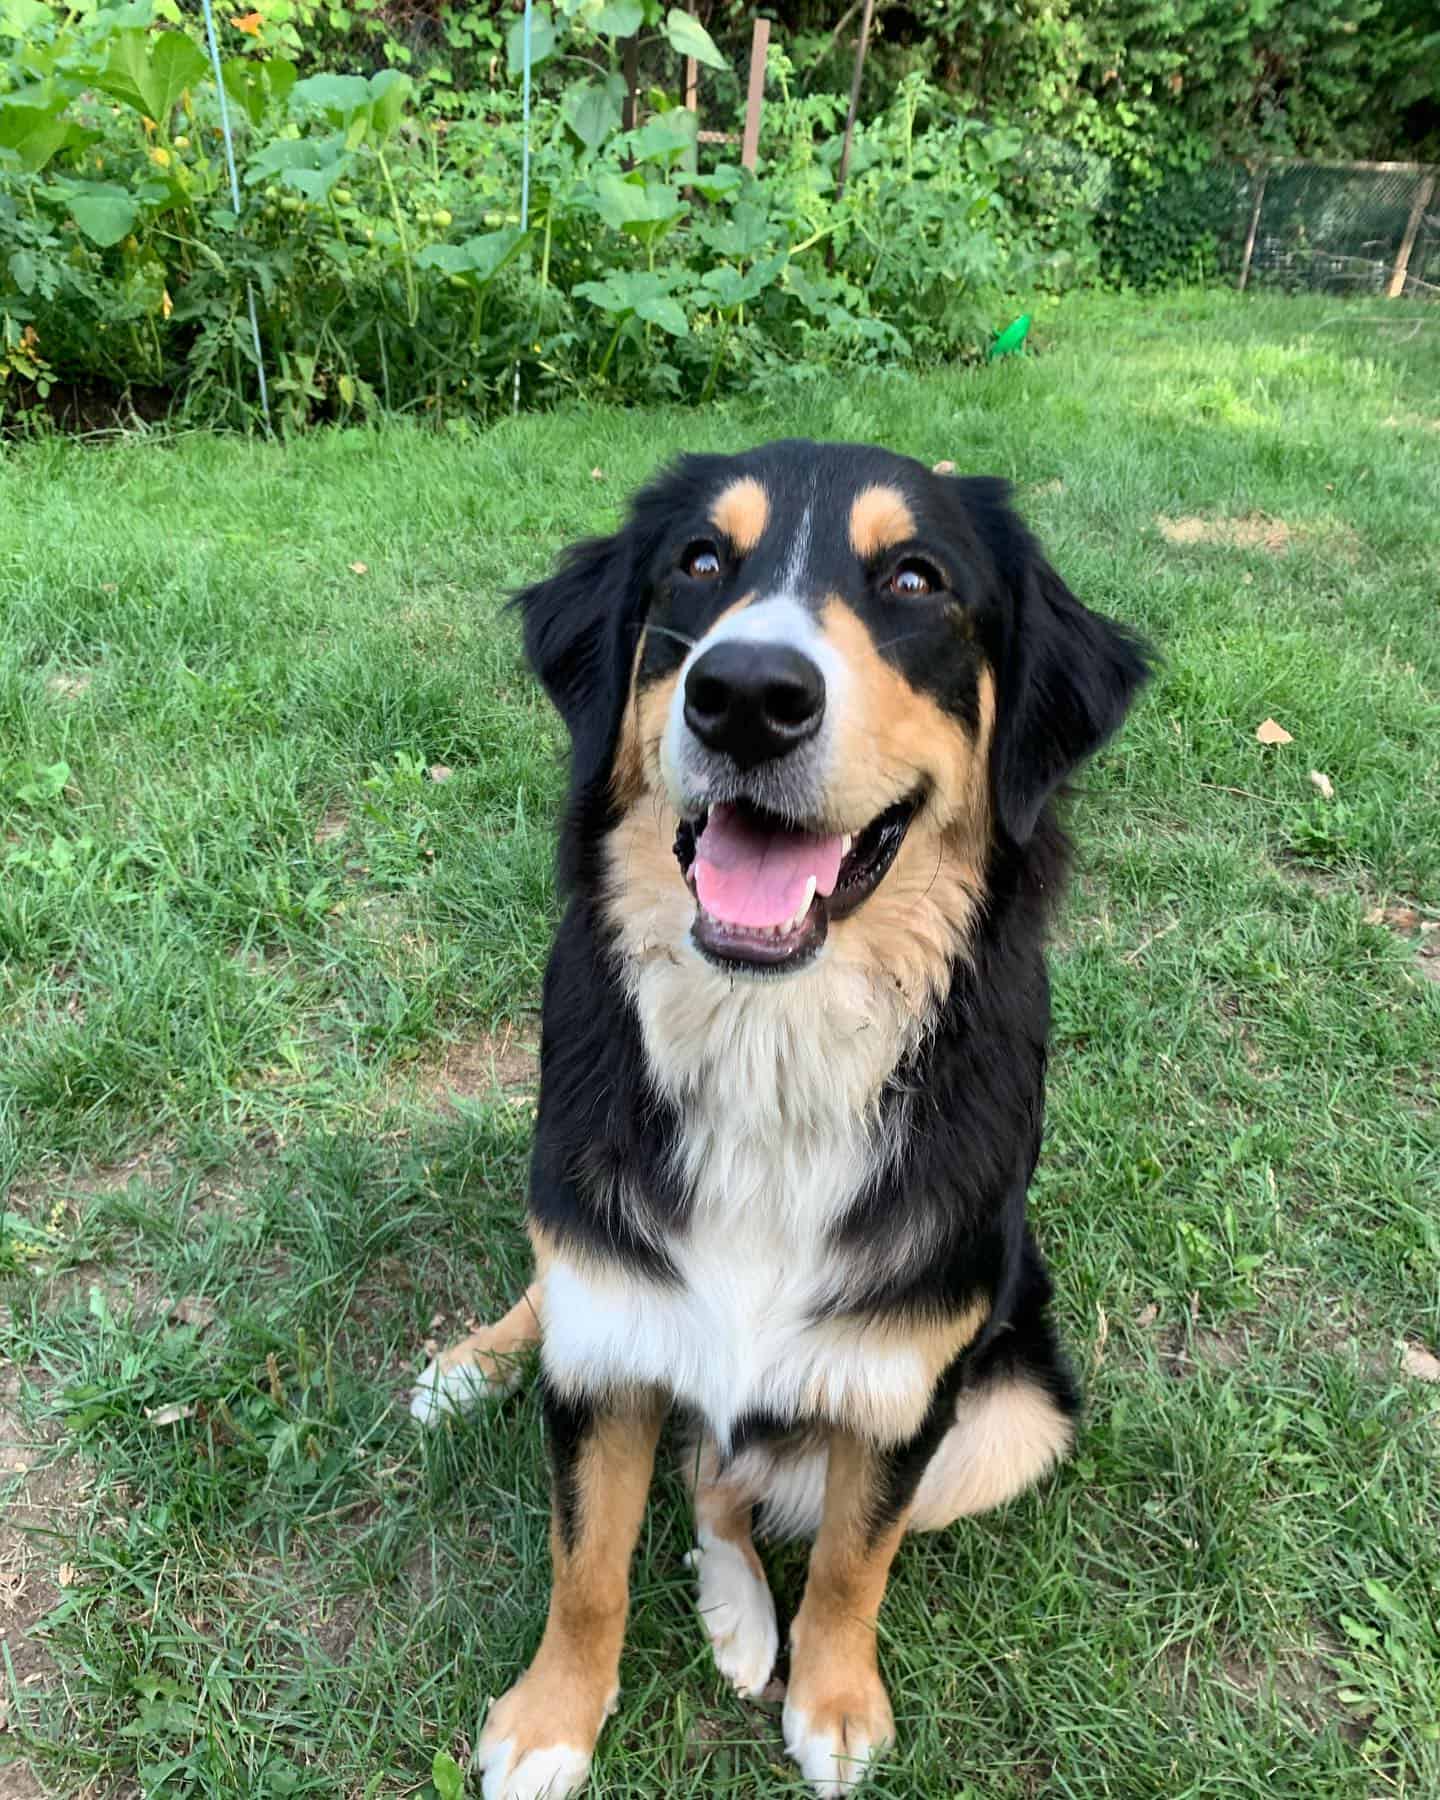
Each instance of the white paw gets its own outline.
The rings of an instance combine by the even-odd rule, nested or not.
[[[560,1800],[581,1790],[587,1778],[591,1758],[585,1751],[568,1745],[555,1745],[529,1750],[517,1758],[514,1739],[508,1738],[492,1743],[482,1738],[475,1762],[482,1776],[483,1800]]]
[[[520,1358],[494,1363],[497,1373],[490,1373],[476,1363],[465,1360],[447,1363],[443,1354],[428,1365],[409,1395],[410,1416],[431,1427],[446,1417],[459,1415],[484,1401],[502,1398],[515,1390],[521,1376]]]
[[[685,1559],[697,1574],[699,1586],[698,1605],[719,1670],[743,1696],[758,1696],[768,1683],[779,1647],[774,1601],[763,1575],[757,1574],[740,1547],[701,1528],[699,1545]]]
[[[868,1723],[864,1715],[846,1714],[825,1721],[813,1720],[797,1706],[786,1705],[783,1716],[783,1734],[787,1751],[822,1800],[845,1800],[866,1777],[871,1762],[890,1742],[891,1730],[888,1718]]]

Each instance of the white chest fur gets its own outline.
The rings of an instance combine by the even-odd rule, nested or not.
[[[551,1376],[563,1389],[655,1383],[702,1414],[723,1444],[739,1418],[754,1411],[789,1419],[822,1417],[887,1436],[918,1418],[929,1392],[926,1371],[915,1351],[854,1323],[813,1320],[817,1305],[843,1287],[848,1270],[826,1249],[826,1234],[891,1152],[877,1118],[880,1093],[917,1026],[894,997],[836,958],[778,982],[735,978],[718,971],[667,930],[667,954],[649,956],[641,945],[628,967],[653,1079],[681,1113],[680,1174],[693,1199],[688,1230],[664,1244],[680,1280],[663,1286],[621,1272],[556,1259],[545,1279],[544,1359]]]

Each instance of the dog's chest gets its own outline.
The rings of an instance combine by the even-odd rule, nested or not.
[[[679,1280],[664,1285],[621,1270],[556,1260],[546,1275],[544,1357],[551,1376],[563,1387],[586,1390],[653,1383],[701,1414],[723,1446],[747,1414],[794,1422],[821,1420],[887,1434],[894,1418],[911,1416],[926,1392],[925,1371],[913,1351],[855,1323],[815,1316],[847,1286],[850,1262],[828,1246],[830,1228],[870,1181],[884,1144],[843,1081],[833,1090],[840,1105],[806,1116],[777,1103],[772,1074],[765,1103],[757,1105],[757,1071],[741,1062],[749,1091],[731,1080],[713,1080],[686,1103],[678,1157],[691,1201],[688,1226],[664,1244]]]

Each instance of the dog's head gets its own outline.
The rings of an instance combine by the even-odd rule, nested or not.
[[[1053,790],[1116,729],[1147,668],[1139,642],[1074,599],[1009,506],[1004,482],[940,475],[904,457],[861,446],[782,442],[739,456],[689,456],[640,493],[617,534],[574,547],[556,576],[521,595],[528,656],[572,734],[572,789],[561,876],[581,880],[608,833],[639,810],[675,823],[673,879],[690,887],[689,942],[714,963],[772,973],[802,968],[842,923],[939,867],[948,856],[982,869],[994,840],[1024,846]]]

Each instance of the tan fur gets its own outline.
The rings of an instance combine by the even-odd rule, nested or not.
[[[828,1740],[843,1758],[847,1747],[862,1763],[893,1738],[893,1715],[877,1666],[876,1627],[890,1568],[906,1527],[903,1515],[876,1535],[870,1527],[879,1464],[864,1441],[839,1431],[831,1435],[823,1517],[811,1557],[804,1597],[791,1629],[791,1664],[786,1706],[786,1735],[792,1751],[805,1764],[796,1739],[801,1735]]]
[[[540,1312],[541,1288],[536,1281],[498,1322],[481,1328],[448,1346],[436,1359],[442,1371],[461,1366],[473,1366],[486,1380],[499,1386],[508,1382],[513,1372],[510,1366],[516,1357],[541,1340]]]
[[[641,696],[637,688],[639,668],[644,649],[645,640],[643,632],[636,646],[632,662],[628,701],[622,719],[611,772],[610,789],[617,806],[623,808],[634,803],[644,791],[646,783],[643,752],[644,731],[640,713]]]
[[[747,555],[758,545],[768,523],[770,510],[769,497],[758,479],[746,476],[738,479],[727,486],[716,499],[711,508],[710,516],[717,529],[727,537],[738,554]]]
[[[767,1579],[754,1545],[752,1530],[753,1498],[725,1483],[715,1442],[707,1436],[699,1448],[690,1469],[690,1483],[697,1527],[736,1547],[753,1575],[762,1583]]]
[[[856,555],[864,562],[895,545],[912,539],[917,531],[914,517],[904,496],[895,487],[879,484],[862,489],[852,502],[849,520],[849,538]]]
[[[1018,1495],[1068,1454],[1074,1440],[1074,1425],[1044,1392],[1025,1380],[1002,1383],[961,1399],[956,1420],[922,1477],[911,1512],[911,1530],[928,1531],[942,1529],[959,1518],[984,1512]]]
[[[600,1416],[575,1466],[578,1505],[576,1541],[567,1546],[557,1518],[550,1532],[553,1578],[547,1626],[539,1649],[525,1677],[490,1709],[482,1742],[482,1754],[508,1740],[514,1746],[511,1767],[530,1751],[561,1745],[589,1752],[618,1693],[618,1665],[628,1605],[628,1568],[644,1513],[663,1409],[657,1396],[636,1396],[628,1409]]]

